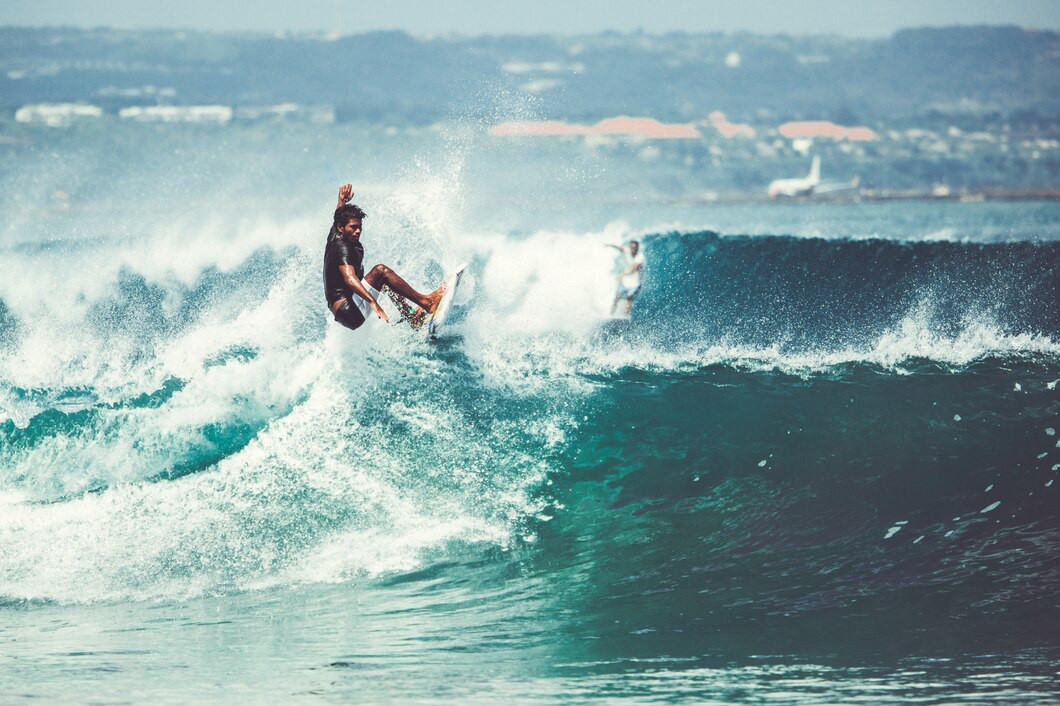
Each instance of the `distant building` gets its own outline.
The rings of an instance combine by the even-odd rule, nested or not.
[[[336,119],[334,107],[325,105],[302,106],[291,102],[273,105],[261,106],[236,106],[233,117],[236,121],[286,120],[301,121],[320,124],[334,123]]]
[[[285,118],[294,115],[300,110],[297,104],[288,102],[274,105],[260,106],[237,106],[233,115],[238,119],[249,120],[256,120],[274,118]]]
[[[120,87],[111,85],[100,89],[96,92],[98,96],[107,97],[136,98],[160,98],[171,99],[176,96],[176,89],[171,87],[164,87],[160,88],[152,85],[148,85],[140,87]]]
[[[824,138],[836,140],[867,141],[873,141],[878,139],[877,133],[866,127],[850,127],[839,125],[829,121],[796,121],[783,124],[778,129],[781,135],[789,139],[806,138]]]
[[[522,121],[501,123],[490,128],[489,135],[496,137],[529,136],[536,137],[586,136],[611,136],[656,139],[698,139],[702,137],[695,125],[688,123],[673,124],[663,123],[652,118],[634,118],[626,115],[602,120],[591,126],[564,123],[560,121]]]
[[[231,107],[218,105],[207,105],[203,106],[161,106],[131,107],[120,109],[119,114],[120,119],[151,122],[227,123],[232,119],[233,111]]]
[[[23,106],[15,112],[15,120],[22,123],[42,123],[51,127],[66,127],[78,120],[101,118],[103,110],[95,105],[62,103],[63,104],[36,104]]]

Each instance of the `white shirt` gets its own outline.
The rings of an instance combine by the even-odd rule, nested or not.
[[[630,248],[627,246],[622,249],[626,257],[624,272],[637,265],[641,265],[638,269],[631,273],[623,276],[621,279],[622,286],[627,289],[632,289],[641,285],[641,273],[643,269],[645,261],[643,250],[639,248],[635,256],[631,254]]]

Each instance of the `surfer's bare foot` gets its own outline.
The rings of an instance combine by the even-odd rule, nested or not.
[[[442,285],[427,296],[428,303],[425,309],[428,314],[433,314],[437,308],[447,288],[447,284],[443,281]]]

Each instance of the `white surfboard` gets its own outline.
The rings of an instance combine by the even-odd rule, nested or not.
[[[437,308],[426,320],[426,329],[429,337],[437,337],[440,330],[444,327],[447,317],[452,306],[463,274],[467,266],[466,262],[456,268],[446,277],[447,288]]]

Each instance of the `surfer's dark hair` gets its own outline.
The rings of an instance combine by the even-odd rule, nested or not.
[[[361,208],[353,204],[346,204],[336,209],[334,216],[334,225],[337,227],[343,227],[353,218],[362,219],[368,216]]]

